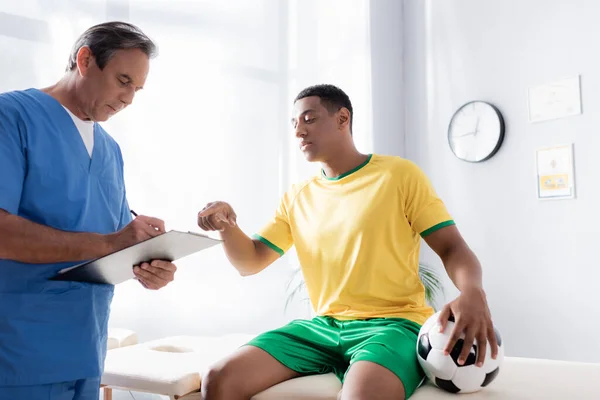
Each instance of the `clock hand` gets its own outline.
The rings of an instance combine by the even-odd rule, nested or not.
[[[476,135],[477,133],[477,131],[472,131],[474,132],[469,132],[459,135],[455,135],[452,137],[456,138],[459,138],[472,135]]]

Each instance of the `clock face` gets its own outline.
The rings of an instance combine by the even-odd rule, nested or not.
[[[450,148],[457,157],[465,161],[472,162],[479,162],[484,161],[490,158],[497,152],[501,145],[504,137],[504,124],[502,116],[498,110],[490,104],[482,101],[475,101],[466,104],[459,109],[454,115],[450,123],[448,130],[448,137]]]

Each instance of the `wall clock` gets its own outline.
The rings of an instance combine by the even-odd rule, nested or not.
[[[501,146],[504,138],[505,130],[505,126],[503,117],[499,110],[493,105],[483,101],[472,101],[461,106],[454,114],[449,124],[448,131],[448,139],[450,147],[455,156],[462,160],[475,163],[484,161],[489,159],[497,153]]]

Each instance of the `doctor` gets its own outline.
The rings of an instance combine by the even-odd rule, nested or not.
[[[139,216],[133,219],[127,202],[123,173],[123,160],[119,146],[99,124],[130,105],[137,91],[143,88],[149,69],[149,61],[156,51],[154,43],[135,26],[120,22],[99,24],[87,30],[74,45],[64,77],[54,85],[40,90],[31,89],[0,94],[0,399],[24,399],[97,400],[106,349],[107,329],[113,286],[48,280],[62,268],[116,251],[164,232],[164,223],[155,217]],[[173,280],[176,267],[170,263],[157,260],[134,268],[138,281],[148,289],[159,289]]]

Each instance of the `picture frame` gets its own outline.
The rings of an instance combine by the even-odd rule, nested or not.
[[[527,92],[528,110],[529,123],[535,123],[575,116],[582,114],[581,81],[581,75],[565,78],[534,86],[529,87]]]
[[[549,200],[572,199],[576,198],[576,189],[574,159],[574,143],[565,144],[538,148],[535,153],[536,177],[536,184],[537,198],[541,200]]]

